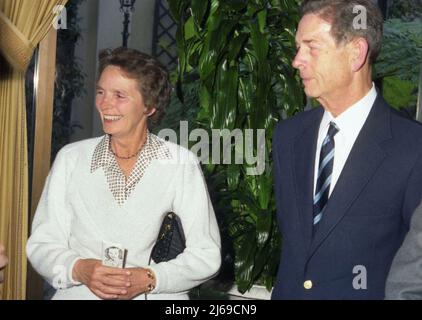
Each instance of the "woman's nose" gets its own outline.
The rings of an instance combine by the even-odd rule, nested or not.
[[[112,107],[112,103],[110,98],[106,95],[104,94],[99,97],[97,97],[97,107],[98,105],[99,109],[104,110],[110,109]]]

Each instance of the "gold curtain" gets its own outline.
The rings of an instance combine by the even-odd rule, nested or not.
[[[28,232],[28,166],[26,120],[25,93],[25,73],[35,48],[51,28],[55,13],[54,9],[56,5],[64,5],[68,0],[0,0],[0,242],[5,244],[7,253],[9,257],[9,264],[5,270],[4,284],[0,285],[0,299],[25,299],[26,291],[26,267],[27,263],[25,249]]]

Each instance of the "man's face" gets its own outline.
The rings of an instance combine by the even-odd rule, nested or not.
[[[305,89],[307,96],[323,100],[335,97],[342,94],[345,90],[347,93],[347,87],[352,81],[352,74],[350,60],[350,49],[348,45],[338,44],[330,33],[332,25],[314,14],[306,14],[300,21],[296,35],[297,54],[293,62],[293,67],[299,70]]]

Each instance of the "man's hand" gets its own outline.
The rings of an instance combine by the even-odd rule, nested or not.
[[[102,299],[118,299],[120,295],[127,295],[128,291],[131,286],[131,271],[125,269],[103,266],[101,260],[87,259],[81,259],[76,262],[73,269],[72,274],[73,279],[84,284],[97,296]]]

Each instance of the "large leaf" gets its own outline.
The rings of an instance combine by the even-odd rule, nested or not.
[[[264,210],[259,210],[257,216],[258,218],[256,226],[257,236],[256,234],[257,244],[261,250],[265,245],[266,245],[271,233],[272,221],[273,217],[271,212]]]
[[[249,232],[245,233],[242,237],[238,238],[237,250],[237,254],[235,258],[236,280],[238,286],[238,290],[243,293],[247,291],[251,286],[253,282],[254,257],[257,249],[256,244],[254,240],[254,230],[250,228]]]
[[[229,165],[227,169],[227,178],[228,190],[231,192],[235,191],[238,188],[240,175],[241,174],[240,169],[238,165]]]
[[[190,1],[188,0],[176,0],[178,1],[169,0],[168,3],[169,9],[171,14],[173,18],[176,22],[180,22],[185,11],[188,6]]]
[[[216,66],[220,64],[224,56],[224,50],[227,45],[226,39],[233,31],[234,26],[237,24],[237,21],[229,21],[225,20],[221,17],[216,17],[211,24],[210,22],[208,28],[215,28],[215,32],[210,33],[206,35],[205,40],[205,44],[199,63],[199,73],[202,79],[206,80],[213,72],[215,70]]]
[[[192,14],[195,20],[195,22],[198,28],[201,28],[202,26],[203,21],[206,14],[209,9],[210,3],[209,1],[197,0],[192,0],[191,4]]]
[[[211,128],[216,129],[226,129],[233,130],[236,118],[236,114],[238,95],[237,97],[238,87],[238,73],[237,66],[230,66],[227,60],[225,60],[217,72],[216,89],[214,94],[216,95],[213,105],[210,122]]]

